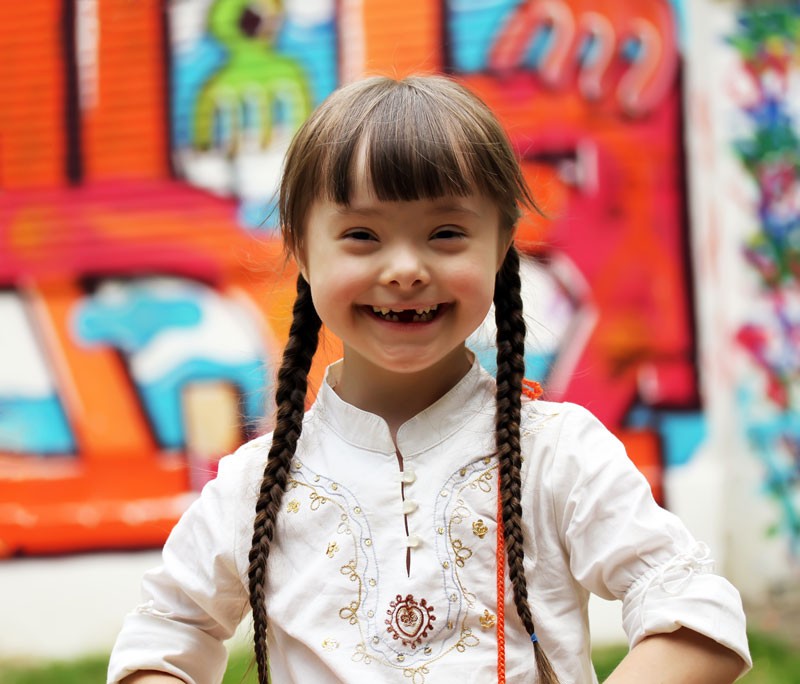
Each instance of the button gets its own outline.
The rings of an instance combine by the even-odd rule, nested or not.
[[[412,534],[407,537],[406,542],[406,546],[410,548],[416,548],[420,546],[422,542],[421,538],[417,534]]]
[[[403,514],[409,514],[414,512],[418,509],[419,505],[416,501],[407,499],[403,503]]]
[[[408,484],[413,484],[416,480],[416,475],[414,470],[407,468],[401,474],[401,482]]]

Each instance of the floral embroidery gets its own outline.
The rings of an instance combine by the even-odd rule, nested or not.
[[[483,629],[489,629],[493,628],[496,624],[496,616],[491,613],[485,609],[483,615],[479,619],[480,624]]]
[[[286,508],[287,512],[292,513],[297,513],[300,506],[299,501],[295,499],[289,501]]]
[[[389,603],[390,607],[386,612],[389,617],[384,623],[388,626],[387,630],[395,640],[399,640],[405,645],[414,649],[433,629],[433,623],[436,619],[433,606],[428,604],[424,597],[418,601],[409,593],[404,599],[399,593],[394,600]]]
[[[327,651],[333,651],[339,647],[339,643],[336,639],[326,638],[322,643],[322,648]]]
[[[473,534],[481,539],[488,533],[488,528],[482,519],[478,519],[477,521],[473,522],[472,526]]]
[[[338,545],[335,541],[329,543],[325,552],[327,557],[332,558],[339,549]]]

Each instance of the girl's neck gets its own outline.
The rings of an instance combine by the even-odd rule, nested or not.
[[[464,347],[459,347],[437,364],[422,371],[407,374],[387,371],[370,363],[364,358],[345,349],[341,372],[334,389],[343,400],[356,407],[382,417],[387,423],[394,440],[400,426],[441,398],[465,376],[473,362],[472,354]]]

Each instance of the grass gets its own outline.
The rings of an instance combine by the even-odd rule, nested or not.
[[[105,680],[107,657],[100,656],[75,661],[51,663],[43,666],[24,666],[0,663],[0,684],[102,684]],[[800,652],[775,636],[753,632],[750,636],[750,646],[755,665],[752,671],[739,682],[743,684],[800,684]],[[249,668],[251,658],[249,653],[239,652],[232,654],[223,684],[255,684],[254,674]],[[594,654],[594,661],[600,682],[606,678],[626,653],[626,647],[612,647],[597,650]]]

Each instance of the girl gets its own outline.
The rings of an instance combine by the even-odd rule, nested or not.
[[[617,440],[578,406],[522,399],[524,335],[517,251],[512,244],[519,206],[535,207],[503,130],[483,102],[443,76],[403,79],[373,78],[344,87],[327,99],[298,132],[287,155],[279,200],[284,241],[300,268],[293,320],[277,381],[275,433],[254,440],[220,463],[219,474],[178,523],[163,551],[163,566],[144,577],[145,603],[127,618],[110,660],[109,682],[219,682],[226,666],[225,640],[251,607],[260,683],[407,682],[411,684],[594,682],[587,619],[588,592],[623,600],[624,625],[633,648],[609,682],[731,682],[750,664],[740,600],[733,586],[710,572],[708,553],[673,516],[658,507]],[[313,407],[304,415],[309,371],[322,322],[343,341],[343,360],[329,368]],[[497,380],[482,370],[464,344],[494,303],[497,326]]]

